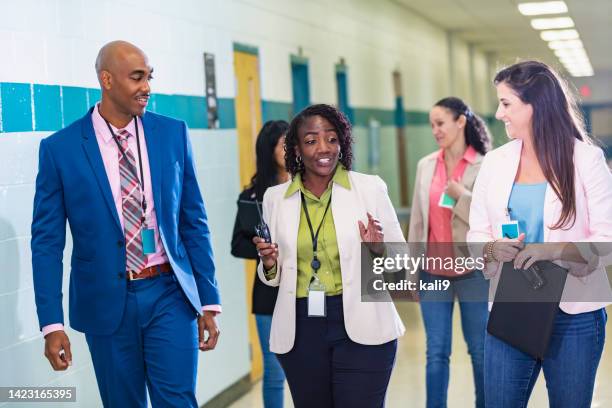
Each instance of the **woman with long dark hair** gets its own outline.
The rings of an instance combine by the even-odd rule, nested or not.
[[[361,300],[362,244],[376,257],[383,255],[386,242],[404,242],[402,232],[384,182],[378,177],[350,171],[352,163],[351,126],[344,114],[332,106],[320,104],[307,107],[292,120],[286,139],[286,162],[293,181],[268,189],[264,197],[264,218],[269,227],[272,243],[258,237],[254,239],[262,261],[258,268],[259,277],[268,285],[280,287],[272,322],[270,349],[277,354],[285,371],[295,408],[382,407],[395,359],[398,337],[403,334],[404,328],[392,301],[366,302]]]
[[[430,111],[430,122],[433,135],[440,149],[421,159],[418,164],[410,220],[408,241],[413,247],[415,243],[426,243],[427,257],[431,259],[454,258],[461,255],[454,247],[466,241],[472,188],[484,156],[490,148],[491,138],[484,121],[460,98],[448,97],[437,102]],[[477,407],[484,407],[484,336],[488,314],[487,307],[488,282],[484,278],[480,270],[466,270],[462,268],[445,269],[435,265],[427,270],[420,271],[420,280],[428,284],[446,280],[451,283],[447,290],[431,292],[424,291],[420,293],[420,303],[427,341],[426,389],[427,393],[427,407],[446,407],[449,379],[449,362],[452,340],[452,317],[456,297],[459,302],[463,333],[472,362],[475,386]]]
[[[498,71],[494,81],[499,101],[496,118],[504,122],[506,132],[512,141],[489,153],[484,160],[473,191],[468,239],[486,259],[485,276],[491,279],[492,290],[497,287],[503,263],[512,261],[515,269],[528,269],[535,261],[552,261],[566,268],[568,274],[545,357],[539,360],[503,340],[488,333],[485,342],[485,398],[487,407],[526,407],[539,374],[543,369],[551,407],[585,408],[591,405],[596,373],[605,341],[606,307],[612,297],[605,269],[609,259],[600,249],[612,242],[612,176],[601,149],[593,144],[587,135],[574,98],[566,83],[546,64],[535,61],[524,61]],[[501,237],[503,226],[513,222],[518,223],[518,237]]]
[[[272,186],[285,182],[288,178],[284,157],[284,146],[285,138],[289,125],[285,120],[267,121],[263,126],[256,140],[256,172],[251,180],[251,184],[240,194],[238,204],[238,212],[235,223],[231,246],[232,255],[247,259],[258,259],[257,251],[251,239],[255,236],[255,226],[261,222],[258,209],[261,205],[265,191]],[[252,293],[252,312],[255,316],[263,357],[264,374],[263,379],[263,399],[265,408],[283,408],[284,373],[276,357],[269,349],[269,339],[272,314],[279,289],[263,284],[256,276]]]

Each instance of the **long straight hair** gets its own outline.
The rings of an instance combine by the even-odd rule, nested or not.
[[[257,137],[256,142],[256,172],[251,180],[250,187],[254,190],[257,201],[262,201],[266,189],[277,184],[278,184],[278,169],[274,151],[280,138],[288,132],[289,124],[283,120],[277,120],[275,121],[269,121],[264,124]]]
[[[531,105],[533,110],[532,129],[534,150],[547,181],[562,204],[560,218],[550,229],[569,229],[574,225],[576,218],[576,197],[574,155],[575,139],[592,143],[586,132],[582,116],[577,106],[576,100],[565,81],[549,66],[537,61],[525,61],[513,65],[498,72],[494,79],[494,85],[504,83],[514,90],[523,103]]]

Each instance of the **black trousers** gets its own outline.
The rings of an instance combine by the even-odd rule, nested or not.
[[[327,317],[307,317],[307,298],[297,299],[296,310],[296,333],[294,347],[289,353],[277,355],[285,372],[291,392],[295,408],[375,408],[384,407],[385,397],[396,355],[397,339],[381,345],[364,345],[356,343],[349,339],[344,326],[342,295],[326,297]]]

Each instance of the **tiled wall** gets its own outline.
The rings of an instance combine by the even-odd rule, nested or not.
[[[209,214],[224,311],[220,318],[222,334],[217,351],[201,354],[197,400],[202,404],[249,372],[246,293],[243,264],[229,255],[230,234],[235,214],[235,201],[240,190],[234,102],[233,43],[254,45],[259,52],[263,119],[289,119],[291,103],[290,55],[302,54],[309,61],[312,102],[336,103],[335,65],[342,57],[347,65],[349,102],[355,113],[356,170],[371,171],[367,161],[368,138],[367,127],[372,118],[380,122],[381,161],[378,170],[387,183],[394,202],[398,201],[392,70],[402,70],[409,166],[412,172],[418,158],[434,148],[425,114],[432,103],[450,92],[447,33],[397,3],[384,0],[315,0],[308,2],[296,0],[179,0],[175,2],[123,0],[0,0],[0,323],[0,385],[77,385],[79,406],[100,406],[88,350],[82,335],[68,329],[73,346],[74,366],[65,373],[53,373],[43,355],[43,346],[34,309],[29,239],[39,140],[80,117],[101,97],[92,63],[101,45],[116,38],[131,41],[144,49],[156,70],[149,110],[186,120],[190,128],[199,178]],[[221,130],[206,130],[203,67],[203,52],[214,53]],[[469,74],[460,66],[453,77],[460,82],[474,81],[470,87],[458,86],[467,93],[459,96],[484,95],[489,83],[483,68]],[[460,61],[465,59],[466,47],[459,44],[455,51]],[[475,109],[486,113],[487,107],[480,96]],[[324,22],[319,15],[323,7],[328,15]],[[65,254],[70,255],[71,244],[69,235]]]

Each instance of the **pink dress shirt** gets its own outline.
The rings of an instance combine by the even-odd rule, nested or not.
[[[92,113],[92,121],[98,144],[119,218],[122,228],[124,227],[120,179],[118,149],[117,145],[108,129],[106,122],[100,115],[97,104]],[[156,251],[147,257],[146,267],[168,263],[168,259],[160,237],[154,205],[149,162],[147,149],[142,121],[138,119],[138,129],[140,141],[140,147],[144,177],[145,196],[147,204],[147,211],[146,218],[149,223],[148,227],[154,229]],[[128,139],[128,146],[138,161],[138,151],[134,121],[133,120],[124,128],[132,135]],[[42,330],[44,336],[53,331],[63,330],[63,324],[58,323],[44,326]],[[221,313],[221,305],[204,305],[202,311],[213,311]],[[113,132],[118,135],[119,129],[111,125]],[[137,169],[141,180],[139,165]]]
[[[446,171],[444,159],[444,150],[441,148],[438,154],[429,194],[429,203],[428,244],[443,243],[453,243],[451,222],[452,210],[438,205],[441,196],[445,190],[449,179]],[[477,154],[476,150],[472,146],[468,146],[462,158],[458,163],[452,173],[451,179],[457,181],[461,180],[468,165],[473,163]],[[451,245],[427,245],[427,257],[454,257],[454,252]],[[437,268],[432,268],[427,271],[435,275],[450,276],[457,276],[456,272]]]

